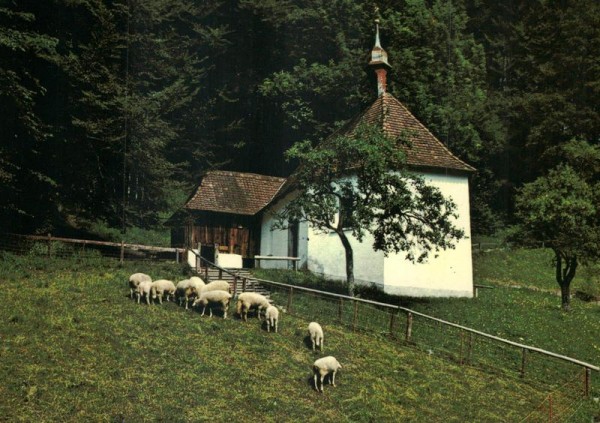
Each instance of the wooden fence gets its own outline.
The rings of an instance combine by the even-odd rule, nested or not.
[[[569,386],[584,398],[589,398],[591,391],[592,371],[600,371],[598,366],[536,347],[512,341],[438,318],[404,307],[267,280],[254,279],[270,291],[273,302],[284,308],[285,312],[327,324],[341,325],[356,331],[360,331],[389,338],[404,345],[417,347],[431,354],[440,354],[461,364],[487,368],[493,370],[511,373],[521,378],[540,379],[558,384],[577,379],[579,385],[575,388],[573,382]],[[207,272],[209,266],[219,269],[219,279],[225,273],[232,275],[236,281],[239,276],[234,272],[222,268],[198,256],[196,264],[198,272]],[[243,280],[241,291],[245,290],[246,280]]]
[[[542,379],[558,383],[565,380],[572,381],[569,389],[586,399],[591,393],[592,371],[600,371],[599,366],[539,348],[505,339],[464,326],[418,312],[404,307],[262,279],[254,280],[270,290],[271,299],[288,313],[312,320],[317,320],[323,324],[342,325],[353,330],[389,338],[404,345],[419,348],[428,353],[443,355],[458,363],[512,373],[521,378]],[[59,242],[71,245],[109,247],[119,252],[117,256],[122,262],[127,256],[127,252],[165,253],[178,262],[187,258],[187,252],[183,249],[110,242],[39,236],[10,235],[14,240],[41,243],[46,246],[45,256],[52,256],[55,243]],[[236,272],[221,268],[196,254],[196,271],[207,276],[209,266],[218,269],[219,279],[226,273],[232,275],[234,282],[234,295],[246,290],[247,278],[241,278]],[[557,414],[556,403],[550,395],[543,405],[551,417]],[[13,250],[5,236],[0,243],[0,249]]]
[[[45,246],[43,254],[48,257],[55,256],[67,256],[73,254],[75,246],[81,247],[79,251],[85,251],[87,247],[96,249],[100,251],[102,255],[117,258],[122,262],[126,259],[144,260],[145,259],[156,259],[159,255],[179,262],[184,259],[185,250],[181,248],[160,247],[138,244],[125,243],[124,241],[118,242],[112,242],[58,237],[54,237],[50,234],[43,236],[35,235],[3,234],[0,238],[0,249],[21,254],[30,251],[32,246],[37,243]],[[74,248],[68,249],[58,248],[59,245],[68,245]],[[38,248],[38,253],[41,253]]]

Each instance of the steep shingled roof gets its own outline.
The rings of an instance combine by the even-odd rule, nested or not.
[[[407,136],[412,145],[405,149],[408,165],[415,168],[422,168],[468,172],[472,172],[476,170],[452,154],[444,144],[437,139],[405,106],[392,95],[384,92],[368,109],[358,115],[331,136],[352,135],[358,126],[362,124],[374,125],[381,128],[385,134],[397,140],[401,135]]]
[[[183,207],[188,210],[210,211],[243,215],[254,215],[267,205],[287,179],[250,173],[244,173],[228,171],[210,171],[205,174],[195,192]]]

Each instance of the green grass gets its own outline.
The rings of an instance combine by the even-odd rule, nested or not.
[[[509,286],[519,286],[554,291],[559,291],[559,287],[556,281],[552,261],[554,254],[550,249],[506,249],[475,254],[474,259],[474,275],[475,283]],[[578,280],[577,277],[572,285],[577,286]]]
[[[151,229],[145,229],[134,227],[127,228],[126,234],[122,234],[120,229],[111,227],[102,222],[86,222],[86,229],[91,233],[107,241],[116,242],[124,241],[125,243],[170,247],[170,232],[169,228]]]
[[[245,421],[257,419],[264,421],[332,421],[363,422],[372,421],[409,422],[518,421],[541,402],[546,394],[535,384],[457,364],[443,358],[363,333],[356,333],[332,324],[325,324],[325,351],[313,353],[306,343],[306,320],[283,313],[278,334],[267,333],[254,318],[245,323],[235,318],[202,317],[196,312],[186,311],[172,303],[148,306],[129,299],[126,281],[129,274],[144,270],[156,278],[183,278],[183,269],[175,264],[127,263],[121,268],[116,262],[98,257],[48,260],[2,255],[0,265],[3,299],[0,303],[0,414],[5,421]],[[318,356],[334,354],[343,366],[337,379],[338,388],[327,386],[322,396],[311,387],[311,364]]]
[[[527,250],[498,250],[474,255],[474,277],[477,284],[492,285],[494,289],[481,289],[477,299],[419,298],[399,298],[363,290],[363,297],[393,304],[399,304],[420,312],[520,343],[548,350],[600,366],[600,306],[593,302],[582,301],[576,297],[572,298],[572,310],[566,313],[561,310],[561,303],[552,267],[552,251],[545,249]],[[425,325],[424,319],[414,319],[413,337],[423,348],[446,353],[452,357],[459,356],[461,340],[456,333]],[[488,343],[473,352],[475,364],[490,364],[516,372],[520,365],[520,350],[510,348],[497,348]],[[564,364],[560,361],[534,354],[529,357],[528,372],[550,384],[560,385],[565,380],[557,374],[570,374],[576,367]],[[389,317],[373,311],[368,320],[383,333],[387,331]],[[581,418],[588,422],[592,414],[600,418],[600,408],[597,403],[588,402]],[[308,313],[317,315],[331,313],[337,306],[314,305]],[[600,375],[595,371],[592,377],[594,397],[600,396]],[[583,278],[579,275],[572,284],[573,293],[581,286]],[[352,311],[346,307],[343,312],[346,326],[352,325],[348,318]],[[260,276],[267,279],[280,275],[263,271]],[[290,283],[294,277],[294,272],[288,272],[283,281]],[[319,282],[311,280],[309,286],[316,287]],[[299,282],[303,283],[304,276],[300,275]],[[294,302],[299,302],[296,294]]]

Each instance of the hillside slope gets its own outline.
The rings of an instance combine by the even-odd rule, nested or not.
[[[146,271],[156,278],[183,278],[180,267],[126,264],[124,269],[112,261],[96,260],[79,262],[53,261],[38,263],[4,255],[0,271],[4,297],[0,305],[0,381],[0,416],[8,421],[124,421],[157,420],[180,421],[246,421],[259,418],[268,421],[411,421],[419,422],[452,421],[519,421],[541,402],[545,394],[524,383],[455,364],[441,358],[385,341],[333,327],[325,327],[325,351],[313,353],[307,344],[306,328],[309,322],[283,314],[279,334],[267,333],[254,318],[245,323],[236,318],[202,317],[197,312],[184,310],[173,303],[149,306],[137,304],[128,297],[127,276],[135,271]],[[336,381],[339,387],[326,386],[324,395],[312,388],[311,364],[319,356],[332,354],[344,365]]]

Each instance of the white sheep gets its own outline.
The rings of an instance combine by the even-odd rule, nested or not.
[[[230,293],[220,290],[211,291],[203,292],[198,299],[196,299],[192,305],[192,307],[199,305],[203,306],[203,308],[201,316],[203,316],[205,312],[206,306],[210,303],[220,303],[224,311],[224,319],[228,318],[227,317],[227,312],[229,305],[230,299],[233,297]],[[209,308],[210,316],[212,318],[212,308]]]
[[[168,302],[171,295],[175,295],[176,290],[176,286],[173,282],[169,280],[162,279],[152,282],[151,292],[152,296],[152,299],[156,299],[158,297],[160,305],[162,303],[162,299],[165,294]]]
[[[133,300],[133,295],[137,292],[137,288],[141,281],[152,281],[151,277],[149,275],[142,273],[133,273],[129,278],[130,296]]]
[[[201,283],[203,287],[204,284],[205,286],[205,281],[201,278],[197,276],[193,276],[189,278],[190,280],[191,281],[195,283]]]
[[[142,295],[145,295],[146,301],[147,304],[150,305],[150,299],[152,284],[152,282],[150,281],[145,280],[145,281],[140,282],[136,289],[137,302],[138,304],[140,303],[140,299]]]
[[[326,375],[331,374],[331,379],[330,377],[329,383],[335,387],[335,375],[338,370],[342,368],[341,364],[337,360],[334,356],[328,356],[316,360],[313,365],[314,380],[315,388],[319,392],[319,386],[317,382],[317,373],[320,377],[320,392],[323,392],[323,387],[324,379]]]
[[[215,280],[203,286],[199,294],[210,291],[214,291],[217,290],[229,292],[231,288],[229,282],[225,280]]]
[[[311,338],[312,346],[313,351],[315,351],[315,347],[317,344],[322,352],[323,350],[324,338],[324,334],[322,328],[319,323],[315,322],[311,322],[308,326],[308,330]]]
[[[189,278],[190,282],[189,286],[191,287],[192,295],[194,295],[199,298],[201,292],[204,288],[206,284],[205,283],[200,277],[194,276]]]
[[[185,301],[185,306],[187,310],[188,308],[189,297],[193,294],[192,289],[190,285],[192,281],[189,279],[185,279],[178,282],[176,286],[176,290],[175,297],[181,307],[182,303],[183,305],[183,301]]]
[[[253,307],[257,307],[257,316],[260,320],[260,313],[261,309],[267,309],[270,305],[270,304],[267,298],[260,294],[252,292],[246,292],[239,295],[237,303],[236,310],[240,317],[247,321],[247,314],[249,309]]]
[[[265,317],[266,319],[268,332],[270,332],[271,327],[274,327],[275,334],[276,332],[277,334],[278,328],[279,311],[276,306],[271,305],[266,309],[265,313]]]

